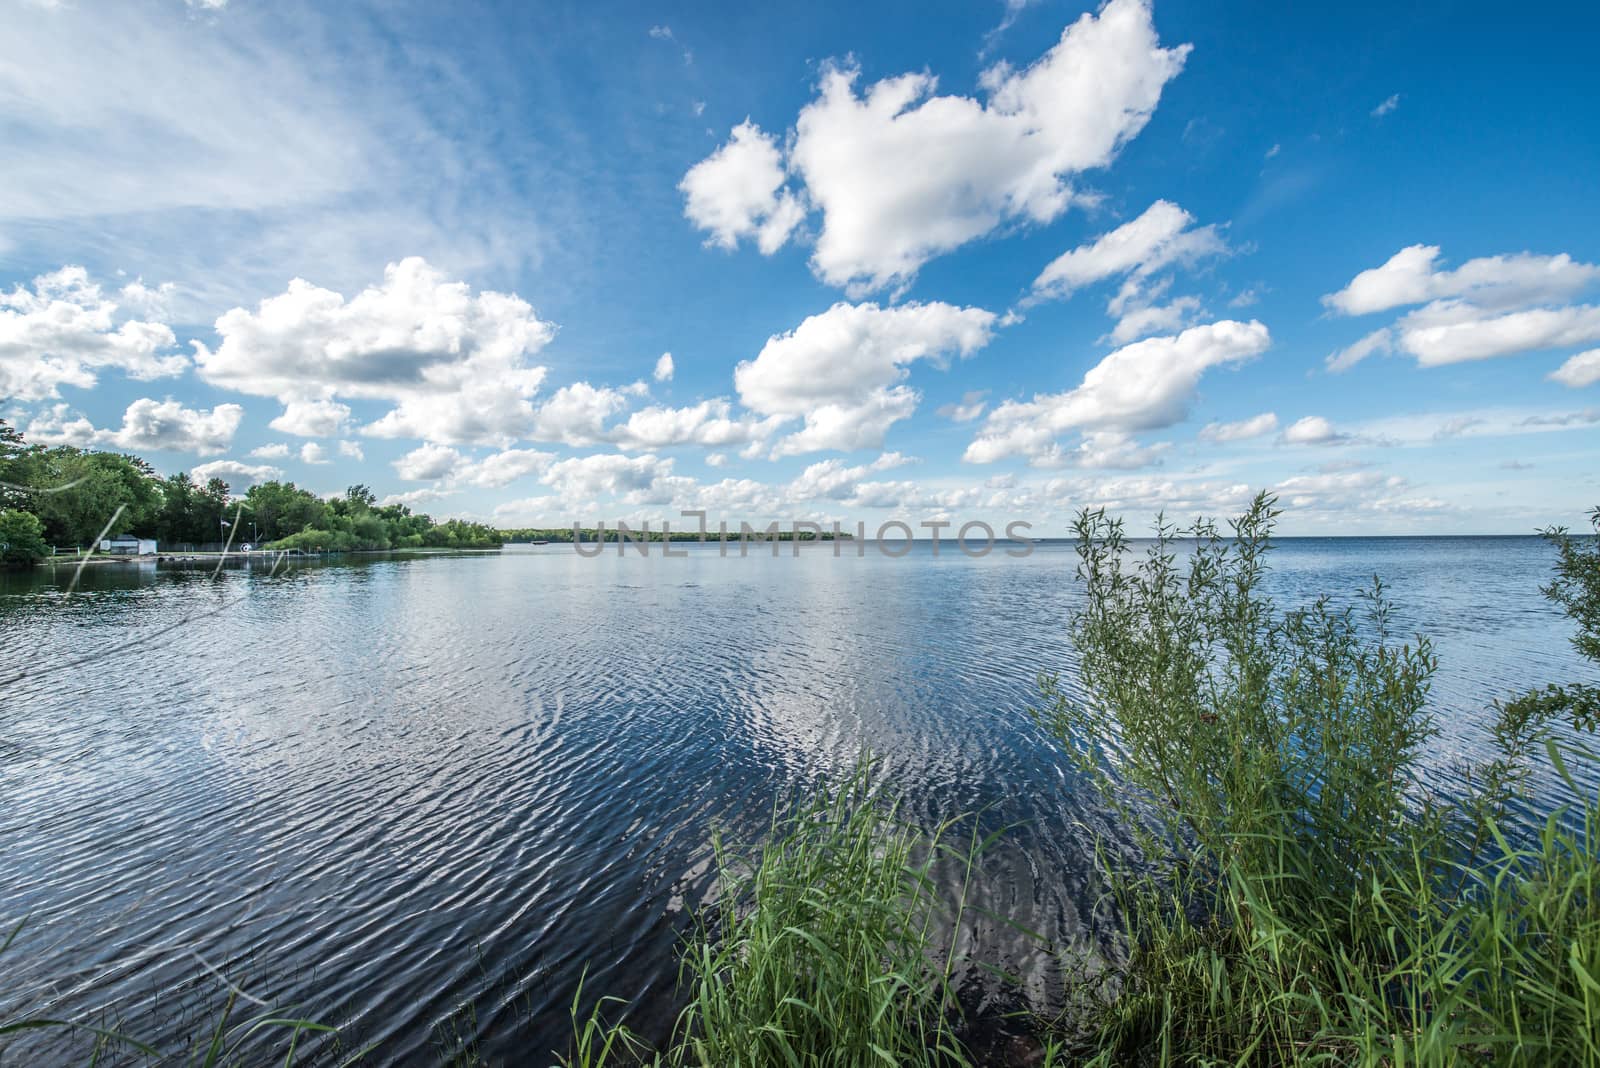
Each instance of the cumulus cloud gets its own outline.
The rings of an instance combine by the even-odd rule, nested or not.
[[[1275,413],[1267,412],[1239,421],[1222,423],[1214,422],[1207,425],[1199,433],[1200,440],[1216,443],[1226,443],[1258,437],[1268,434],[1277,429],[1278,421]]]
[[[545,378],[545,369],[529,361],[553,336],[554,326],[539,319],[528,304],[516,296],[486,290],[475,295],[465,283],[450,281],[419,257],[388,265],[382,282],[349,299],[296,278],[282,294],[262,300],[255,311],[235,307],[215,321],[221,342],[214,351],[196,342],[196,361],[201,376],[211,384],[250,394],[278,397],[286,406],[284,425],[326,431],[336,397],[391,401],[395,407],[363,431],[378,437],[411,437],[456,444],[504,444],[530,432],[538,417],[531,399]]]
[[[1475,258],[1450,271],[1438,268],[1439,247],[1415,245],[1401,250],[1382,265],[1359,273],[1345,288],[1322,299],[1331,310],[1344,315],[1361,315],[1421,304],[1391,325],[1372,331],[1350,346],[1331,355],[1326,362],[1331,371],[1345,370],[1371,355],[1399,351],[1412,356],[1422,366],[1433,366],[1591,343],[1600,339],[1600,306],[1563,303],[1600,282],[1600,265],[1581,263],[1564,254],[1548,256],[1525,253]]]
[[[462,465],[453,472],[452,483],[493,489],[502,488],[526,476],[545,471],[556,457],[551,453],[526,449],[511,449],[502,451]]]
[[[861,87],[859,70],[835,63],[824,65],[816,96],[798,115],[787,166],[822,219],[811,262],[817,277],[857,295],[906,283],[924,263],[1013,221],[1043,223],[1055,219],[1080,197],[1070,179],[1085,170],[1106,166],[1150,118],[1167,83],[1181,71],[1190,47],[1161,48],[1145,0],[1111,0],[1096,14],[1086,14],[1064,30],[1057,44],[1021,71],[1001,62],[983,72],[980,82],[987,99],[937,94],[937,79],[930,73],[903,74]],[[717,163],[710,176],[685,194],[702,197],[688,215],[726,246],[781,217],[783,161],[774,141],[745,123],[730,142],[697,168]],[[726,153],[741,158],[738,183]]]
[[[709,232],[706,244],[733,250],[741,239],[753,239],[762,253],[769,255],[779,250],[806,212],[798,198],[784,187],[786,178],[781,155],[773,137],[748,120],[733,128],[729,142],[689,170],[678,187],[685,197],[685,216],[698,227]]]
[[[608,387],[596,387],[584,382],[577,382],[559,389],[534,412],[533,419],[521,436],[534,440],[580,446],[600,443],[609,439],[605,423],[613,415],[626,408],[629,402],[629,392]]]
[[[39,443],[107,447],[136,452],[160,451],[213,455],[227,450],[243,417],[243,408],[235,404],[221,404],[209,410],[191,409],[174,400],[158,401],[143,397],[127,405],[120,428],[97,429],[86,418],[72,416],[65,405],[58,405],[35,416],[27,427],[26,436]]]
[[[120,316],[118,302],[105,294],[82,267],[70,266],[34,278],[31,289],[18,283],[10,292],[0,291],[0,395],[21,402],[60,397],[60,386],[94,387],[102,370],[116,370],[133,379],[148,380],[182,374],[190,366],[187,356],[169,351],[177,342],[172,330],[164,324]]]
[[[1176,336],[1151,338],[1117,349],[1086,373],[1081,385],[1065,393],[1036,395],[1030,402],[1008,401],[991,412],[963,456],[968,462],[989,463],[1014,455],[1027,457],[1035,465],[1052,465],[1068,461],[1056,439],[1069,431],[1128,434],[1170,426],[1186,418],[1204,372],[1212,367],[1237,365],[1263,353],[1271,342],[1264,324],[1226,320],[1191,328]]]
[[[341,456],[359,461],[364,460],[364,452],[360,444],[354,441],[343,440],[338,443],[338,451]]]
[[[1320,416],[1307,416],[1298,420],[1285,429],[1280,437],[1281,441],[1287,444],[1304,445],[1326,445],[1348,443],[1352,436],[1337,430],[1329,420]]]
[[[219,478],[228,483],[231,490],[236,492],[254,485],[281,478],[283,474],[282,469],[269,465],[249,465],[235,460],[218,460],[199,465],[190,470],[191,477],[197,482],[203,484],[212,478]]]
[[[892,469],[911,462],[908,458],[898,452],[884,453],[868,464],[850,465],[839,459],[829,459],[810,464],[787,488],[787,496],[795,501],[828,500],[845,501],[856,495],[859,485],[871,475]]]
[[[737,365],[734,382],[744,406],[764,415],[805,420],[803,428],[778,442],[774,452],[781,456],[829,449],[850,450],[879,447],[890,425],[912,415],[920,396],[905,383],[909,365],[919,359],[940,360],[952,355],[966,357],[989,343],[995,323],[995,314],[979,308],[960,308],[941,302],[884,307],[871,303],[855,305],[839,302],[823,313],[808,317],[794,331],[770,337],[756,358]]]
[[[285,459],[291,454],[288,444],[280,443],[270,443],[251,450],[250,455],[257,458],[266,459]]]
[[[746,415],[734,417],[730,401],[719,398],[680,408],[648,407],[632,413],[626,421],[608,432],[610,439],[624,449],[649,450],[685,445],[720,447],[748,444],[766,439],[782,421],[782,417],[759,418]]]
[[[1593,349],[1575,355],[1564,362],[1562,366],[1548,376],[1552,380],[1572,388],[1581,388],[1600,382],[1600,349]]]
[[[393,466],[400,478],[409,481],[429,481],[442,479],[453,473],[465,459],[455,448],[430,442],[424,444],[393,461]]]
[[[330,462],[327,451],[323,446],[315,442],[305,442],[299,450],[299,457],[303,463],[315,465],[326,464]]]
[[[656,362],[653,373],[654,380],[658,382],[672,381],[675,369],[671,352],[664,352]]]
[[[338,434],[351,414],[349,406],[331,401],[314,400],[310,401],[292,401],[286,404],[283,412],[268,424],[272,429],[302,437],[329,437]]]
[[[1441,299],[1460,298],[1487,309],[1502,309],[1529,302],[1563,301],[1600,281],[1600,265],[1580,263],[1566,254],[1547,256],[1526,253],[1485,257],[1470,260],[1455,270],[1439,270],[1436,265],[1441,251],[1438,246],[1412,245],[1398,252],[1379,267],[1360,272],[1345,288],[1322,299],[1329,308],[1346,315],[1362,315]]]
[[[421,488],[415,490],[386,495],[379,503],[384,507],[399,505],[409,508],[432,501],[441,499],[452,495],[452,491],[447,491],[434,488]]]
[[[671,500],[673,460],[649,454],[633,457],[612,453],[570,458],[551,464],[541,480],[565,500],[573,503],[613,499],[632,504],[664,504]]]

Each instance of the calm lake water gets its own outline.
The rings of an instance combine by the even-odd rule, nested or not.
[[[1110,831],[1054,743],[1029,721],[1038,672],[1075,670],[1065,624],[1076,600],[1072,547],[1057,543],[1021,559],[916,551],[904,558],[835,556],[827,545],[741,559],[693,548],[686,559],[580,558],[569,546],[510,547],[504,553],[365,558],[280,572],[96,565],[68,595],[69,568],[0,577],[0,923],[29,922],[5,957],[0,1009],[112,1023],[161,1048],[179,1048],[208,1025],[226,992],[212,968],[252,995],[346,1026],[356,1041],[381,1043],[379,1062],[433,1062],[439,1043],[475,1037],[485,1056],[542,1064],[570,1035],[566,1007],[585,967],[588,990],[639,1000],[642,1029],[658,1032],[673,1009],[675,939],[707,887],[711,830],[756,837],[785,790],[848,769],[869,748],[919,821],[979,810],[984,827],[1013,826],[980,869],[979,903],[1068,947],[1092,941],[1088,877],[1095,834]],[[1274,587],[1284,606],[1351,592],[1380,573],[1398,602],[1397,629],[1433,636],[1442,662],[1433,692],[1442,732],[1427,767],[1447,788],[1487,745],[1488,700],[1544,681],[1593,678],[1569,647],[1569,624],[1538,594],[1554,556],[1534,538],[1285,540],[1275,554]],[[977,955],[1010,966],[1046,1001],[1056,979],[1048,951],[989,921],[976,931]],[[2,1063],[54,1062],[85,1044],[47,1033],[0,1055]],[[1542,777],[1541,804],[1564,800],[1559,784]]]

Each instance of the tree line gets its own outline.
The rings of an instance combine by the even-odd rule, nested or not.
[[[227,482],[217,477],[198,484],[187,471],[161,477],[147,461],[133,455],[27,443],[17,430],[0,421],[0,561],[13,564],[34,562],[52,553],[52,546],[90,546],[115,515],[109,534],[126,533],[157,540],[162,545],[194,545],[231,540],[267,548],[312,551],[377,550],[399,548],[491,548],[501,545],[502,535],[487,525],[458,520],[438,522],[403,505],[379,506],[372,491],[364,485],[351,486],[342,497],[324,498],[290,482],[270,481],[253,486],[241,497],[234,497]]]

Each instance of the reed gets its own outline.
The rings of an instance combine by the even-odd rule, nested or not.
[[[953,935],[962,925],[974,862],[988,842],[974,829],[960,839],[951,820],[927,834],[901,820],[899,805],[879,791],[866,761],[845,782],[777,807],[766,843],[754,849],[733,847],[719,836],[714,844],[719,875],[714,903],[701,912],[681,954],[681,980],[687,999],[666,1049],[649,1055],[649,1063],[664,1065],[770,1066],[966,1065],[970,1059],[953,1031],[958,1012],[952,981],[956,963]],[[584,1068],[643,1059],[637,1039],[593,1013],[581,1018],[574,1003],[574,1050],[563,1063]],[[935,870],[949,864],[962,888],[950,902],[938,892]]]

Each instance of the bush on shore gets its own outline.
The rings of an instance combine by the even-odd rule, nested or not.
[[[1547,754],[1574,793],[1584,798],[1566,763],[1596,755],[1557,729],[1562,720],[1593,731],[1592,688],[1560,685],[1497,706],[1495,760],[1479,770],[1467,798],[1434,796],[1423,779],[1423,756],[1437,729],[1425,703],[1435,658],[1427,639],[1396,642],[1382,585],[1364,596],[1365,629],[1354,610],[1321,599],[1309,608],[1280,614],[1262,591],[1275,510],[1262,495],[1225,537],[1208,522],[1183,531],[1163,523],[1142,561],[1136,563],[1119,521],[1088,511],[1076,525],[1087,600],[1073,627],[1091,700],[1075,701],[1051,678],[1042,715],[1136,836],[1139,856],[1106,861],[1104,875],[1125,916],[1127,957],[1118,993],[1103,1002],[1084,1059],[1091,1064],[1600,1064],[1600,805],[1587,796],[1579,813],[1556,811],[1533,842],[1516,842],[1503,821],[1536,756]],[[1596,656],[1600,552],[1552,530],[1560,556],[1557,581],[1545,591],[1580,623],[1579,652]]]

